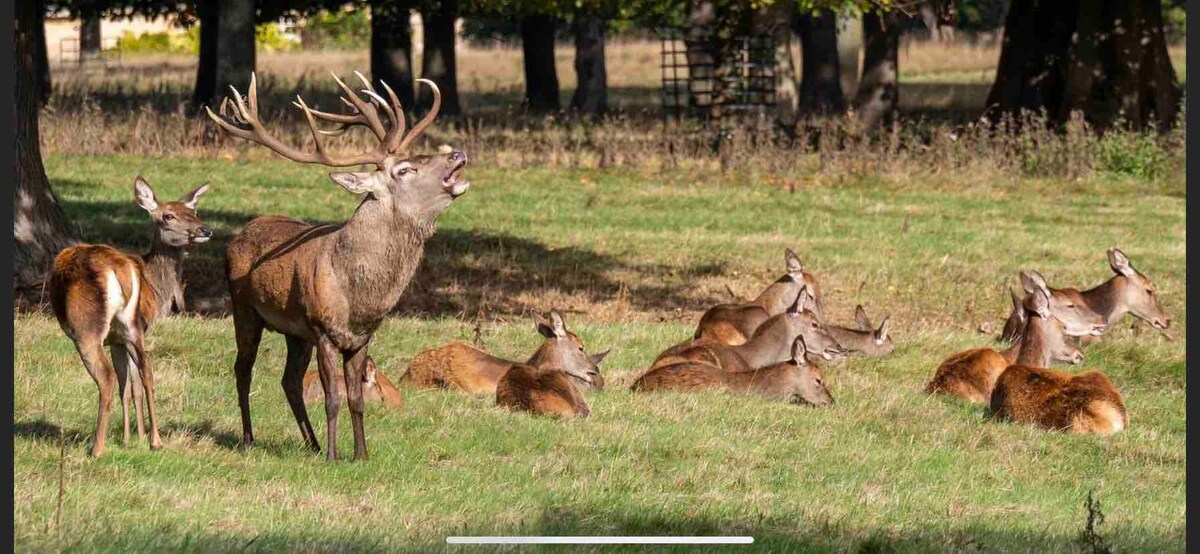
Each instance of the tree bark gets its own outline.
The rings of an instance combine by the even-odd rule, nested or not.
[[[219,28],[219,17],[220,9],[219,0],[197,0],[196,5],[199,27],[199,50],[197,70],[191,104],[191,109],[193,113],[197,112],[217,95],[216,77],[217,73],[217,40]]]
[[[805,115],[813,115],[845,112],[847,104],[840,82],[840,64],[837,47],[836,18],[832,12],[824,11],[818,14],[810,12],[798,14],[796,25],[801,41],[801,55],[802,59],[801,82],[799,87],[798,110]]]
[[[376,87],[382,91],[382,82],[386,82],[396,93],[403,106],[407,109],[412,109],[414,100],[411,32],[409,21],[411,6],[409,0],[374,0],[371,5],[370,71]]]
[[[44,43],[44,33],[39,31],[43,25],[44,11],[41,2],[15,2],[14,41],[16,60],[15,106],[16,124],[16,184],[14,197],[15,287],[26,287],[42,283],[55,255],[62,249],[74,243],[66,218],[46,176],[40,152],[38,124],[39,96],[38,61],[38,42]]]
[[[218,105],[220,98],[231,85],[244,94],[256,65],[255,38],[255,0],[220,0],[220,8],[218,16],[218,25],[216,55],[216,95],[210,98],[211,105]]]
[[[554,50],[555,42],[554,36],[555,22],[553,17],[549,15],[540,14],[522,17],[520,21],[524,67],[525,85],[526,85],[524,102],[529,109],[540,112],[555,111],[561,109],[559,84],[556,71]]]
[[[92,57],[96,57],[101,53],[102,47],[101,24],[101,19],[98,14],[82,16],[80,23],[80,34],[79,38],[80,50],[80,64],[86,59]]]
[[[865,45],[862,77],[854,103],[856,112],[864,128],[871,129],[877,127],[882,123],[890,123],[894,117],[898,101],[898,58],[900,21],[895,11],[880,12],[868,12],[863,14],[863,34]]]
[[[30,74],[35,85],[34,93],[38,107],[44,106],[49,100],[52,90],[52,85],[44,23],[44,18],[46,10],[45,0],[32,0],[30,3],[37,13],[36,22],[29,21],[28,31],[32,37],[34,52],[34,73]]]
[[[1091,126],[1102,131],[1121,122],[1138,131],[1154,124],[1160,131],[1172,127],[1180,108],[1182,91],[1168,56],[1163,28],[1161,3],[1120,0],[1040,2],[1033,0],[1014,0],[1009,11],[996,79],[988,98],[986,115],[994,121],[1003,114],[1019,114],[1022,110],[1044,113],[1053,125],[1061,125],[1070,119],[1072,111],[1080,111]]]
[[[456,61],[455,56],[456,36],[454,24],[457,17],[457,0],[441,0],[436,8],[428,8],[422,11],[424,42],[422,56],[422,76],[435,82],[441,91],[442,97],[441,114],[451,116],[461,115],[461,109],[456,80]],[[427,87],[421,87],[418,93],[418,103],[423,110],[431,104],[432,96]]]
[[[571,102],[572,108],[588,115],[601,115],[607,111],[607,83],[605,53],[606,29],[607,22],[599,17],[577,14],[574,23],[576,56],[574,65],[577,79],[577,87]]]
[[[689,107],[704,119],[710,117],[716,94],[715,77],[716,69],[719,64],[717,42],[717,8],[715,0],[694,0],[689,3],[684,38],[688,68]]]

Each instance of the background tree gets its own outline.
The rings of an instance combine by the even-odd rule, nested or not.
[[[601,115],[607,111],[607,75],[605,57],[605,50],[607,21],[588,7],[582,6],[575,11],[572,27],[574,36],[575,52],[574,66],[577,85],[571,101],[571,108],[581,113],[594,116]]]
[[[536,10],[520,16],[520,26],[525,82],[525,91],[524,104],[533,111],[556,111],[561,108],[559,83],[555,63],[555,32],[557,21],[555,17],[547,11]],[[552,6],[538,7],[546,10]]]
[[[800,37],[801,45],[801,81],[798,87],[798,111],[805,115],[840,113],[846,111],[847,103],[841,87],[840,64],[837,47],[836,18],[831,10],[802,10],[796,15],[795,28]]]
[[[14,41],[16,60],[15,104],[16,126],[16,184],[14,197],[15,285],[21,287],[39,284],[43,281],[55,255],[63,248],[74,243],[66,218],[46,176],[40,152],[38,125],[39,95],[43,93],[38,75],[38,48],[39,40],[44,50],[45,40],[43,26],[45,5],[41,2],[15,2]]]
[[[462,114],[457,86],[456,47],[455,21],[458,16],[458,0],[428,0],[420,9],[423,24],[424,42],[422,56],[422,77],[434,81],[438,85],[442,95],[441,116],[456,116]],[[432,97],[427,87],[420,87],[417,102],[423,109],[430,105]]]
[[[888,123],[893,119],[898,103],[898,59],[900,24],[898,13],[892,9],[885,11],[869,11],[863,14],[862,22],[864,46],[862,75],[854,102],[855,110],[864,128],[876,128],[882,123]]]
[[[414,106],[414,79],[413,75],[411,30],[409,20],[412,6],[410,0],[372,0],[371,5],[370,72],[377,86],[381,91],[380,82],[386,82],[396,92],[402,104],[409,110]]]

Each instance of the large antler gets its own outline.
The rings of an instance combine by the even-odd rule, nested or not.
[[[341,99],[355,112],[350,114],[336,114],[310,109],[299,95],[294,104],[305,113],[315,145],[315,152],[304,151],[292,147],[267,133],[259,118],[258,109],[256,75],[252,72],[247,97],[243,98],[234,87],[230,87],[233,95],[222,102],[219,115],[206,107],[206,111],[211,119],[231,135],[260,144],[289,159],[303,163],[316,163],[337,167],[371,164],[381,166],[389,156],[406,153],[411,143],[434,119],[440,106],[440,92],[433,82],[422,79],[434,90],[434,104],[428,115],[406,136],[403,108],[393,90],[384,83],[390,102],[384,100],[361,73],[355,72],[366,88],[362,92],[369,96],[370,101],[364,100],[335,75],[334,79],[345,94]],[[367,126],[380,142],[373,152],[346,157],[333,157],[326,152],[321,135],[338,135],[350,127],[359,124]],[[316,123],[317,118],[341,124],[341,129],[332,132],[321,130]],[[381,108],[391,123],[391,129],[385,127],[379,116]]]

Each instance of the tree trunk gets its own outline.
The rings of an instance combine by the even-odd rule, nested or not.
[[[199,25],[199,52],[196,77],[191,102],[191,110],[196,113],[217,95],[216,79],[217,73],[217,41],[219,26],[219,0],[196,0],[196,8]]]
[[[255,14],[255,0],[220,0],[220,8],[217,20],[218,24],[216,56],[216,94],[209,99],[216,106],[231,84],[244,94],[256,65]]]
[[[832,12],[825,11],[818,14],[812,12],[799,14],[796,21],[797,31],[800,35],[802,64],[801,81],[799,87],[798,110],[805,115],[813,115],[845,112],[847,104],[840,84],[840,64],[837,47],[836,18]]]
[[[456,79],[456,71],[455,48],[456,36],[454,24],[457,17],[457,0],[442,0],[437,7],[422,12],[424,43],[422,55],[422,76],[435,82],[441,91],[442,98],[441,115],[458,116],[461,111]],[[418,93],[418,104],[424,109],[431,105],[432,97],[427,87],[421,87]]]
[[[577,87],[571,103],[572,108],[588,115],[601,115],[607,111],[607,81],[605,55],[606,21],[598,17],[577,14],[574,23],[576,55],[574,64],[577,80]]]
[[[35,72],[30,74],[34,79],[35,88],[34,95],[38,106],[44,106],[49,100],[52,90],[52,85],[44,23],[44,18],[46,10],[45,0],[34,0],[30,2],[37,13],[36,24],[30,20],[28,30],[33,40],[34,56],[34,68]]]
[[[374,0],[371,5],[370,71],[376,87],[383,91],[381,83],[386,82],[396,93],[403,106],[408,110],[412,110],[414,98],[413,89],[414,81],[412,63],[412,46],[409,19],[411,6],[408,0]]]
[[[852,97],[856,94],[860,78],[859,54],[863,47],[864,37],[860,17],[856,16],[843,15],[835,17],[837,49],[838,49],[840,84],[844,97]]]
[[[80,56],[79,61],[82,63],[86,58],[98,56],[102,49],[101,24],[101,17],[97,14],[82,16],[80,23],[80,31],[79,42]]]
[[[38,123],[38,97],[40,86],[38,76],[38,41],[42,42],[44,52],[44,35],[42,31],[44,13],[41,2],[15,2],[14,41],[16,60],[15,106],[16,126],[16,184],[14,197],[15,287],[26,287],[42,283],[55,255],[62,249],[75,243],[69,230],[67,219],[49,185],[40,154]]]
[[[987,101],[987,116],[993,120],[1004,114],[1017,114],[1024,110],[1044,113],[1053,125],[1061,125],[1070,119],[1072,111],[1080,111],[1089,124],[1102,132],[1120,122],[1138,131],[1153,124],[1161,130],[1172,127],[1180,108],[1182,92],[1168,55],[1163,30],[1161,3],[1130,0],[1103,0],[1085,3],[1075,0],[1040,2],[1033,0],[1014,0],[1009,11],[996,79]]]
[[[554,37],[555,21],[551,15],[532,15],[521,18],[520,23],[526,88],[524,102],[532,110],[541,112],[561,110],[559,85],[556,72],[554,51],[555,41]]]
[[[694,0],[689,4],[684,37],[688,70],[689,107],[704,120],[711,116],[716,93],[715,78],[719,52],[716,43],[717,6],[714,0]]]
[[[898,101],[898,58],[900,21],[895,11],[880,12],[867,12],[863,14],[863,34],[865,45],[862,77],[854,103],[859,120],[866,129],[873,129],[883,123],[890,123],[894,116]]]

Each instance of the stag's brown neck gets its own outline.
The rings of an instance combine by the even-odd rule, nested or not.
[[[1050,333],[1055,332],[1052,328],[1053,323],[1035,314],[1030,314],[1020,342],[1010,350],[1017,349],[1015,364],[1029,367],[1040,368],[1049,367],[1051,360],[1051,351],[1049,340]],[[1014,363],[1010,358],[1009,363]]]
[[[770,315],[776,315],[785,312],[795,300],[798,283],[790,276],[784,276],[773,283],[751,302],[765,309]]]
[[[795,337],[789,337],[786,330],[787,325],[770,325],[774,322],[769,320],[744,344],[726,347],[747,363],[748,368],[755,369],[787,361],[791,356],[790,349]],[[786,315],[775,317],[790,317]]]
[[[359,206],[354,215],[335,233],[330,251],[330,262],[335,271],[344,279],[345,290],[353,297],[351,309],[361,315],[356,320],[364,322],[380,319],[395,306],[410,280],[421,260],[426,239],[433,233],[433,220],[394,209],[389,203],[368,196]]]
[[[1121,300],[1121,290],[1125,285],[1125,277],[1116,275],[1098,286],[1080,293],[1091,309],[1097,313],[1108,323],[1118,318],[1129,309]]]

